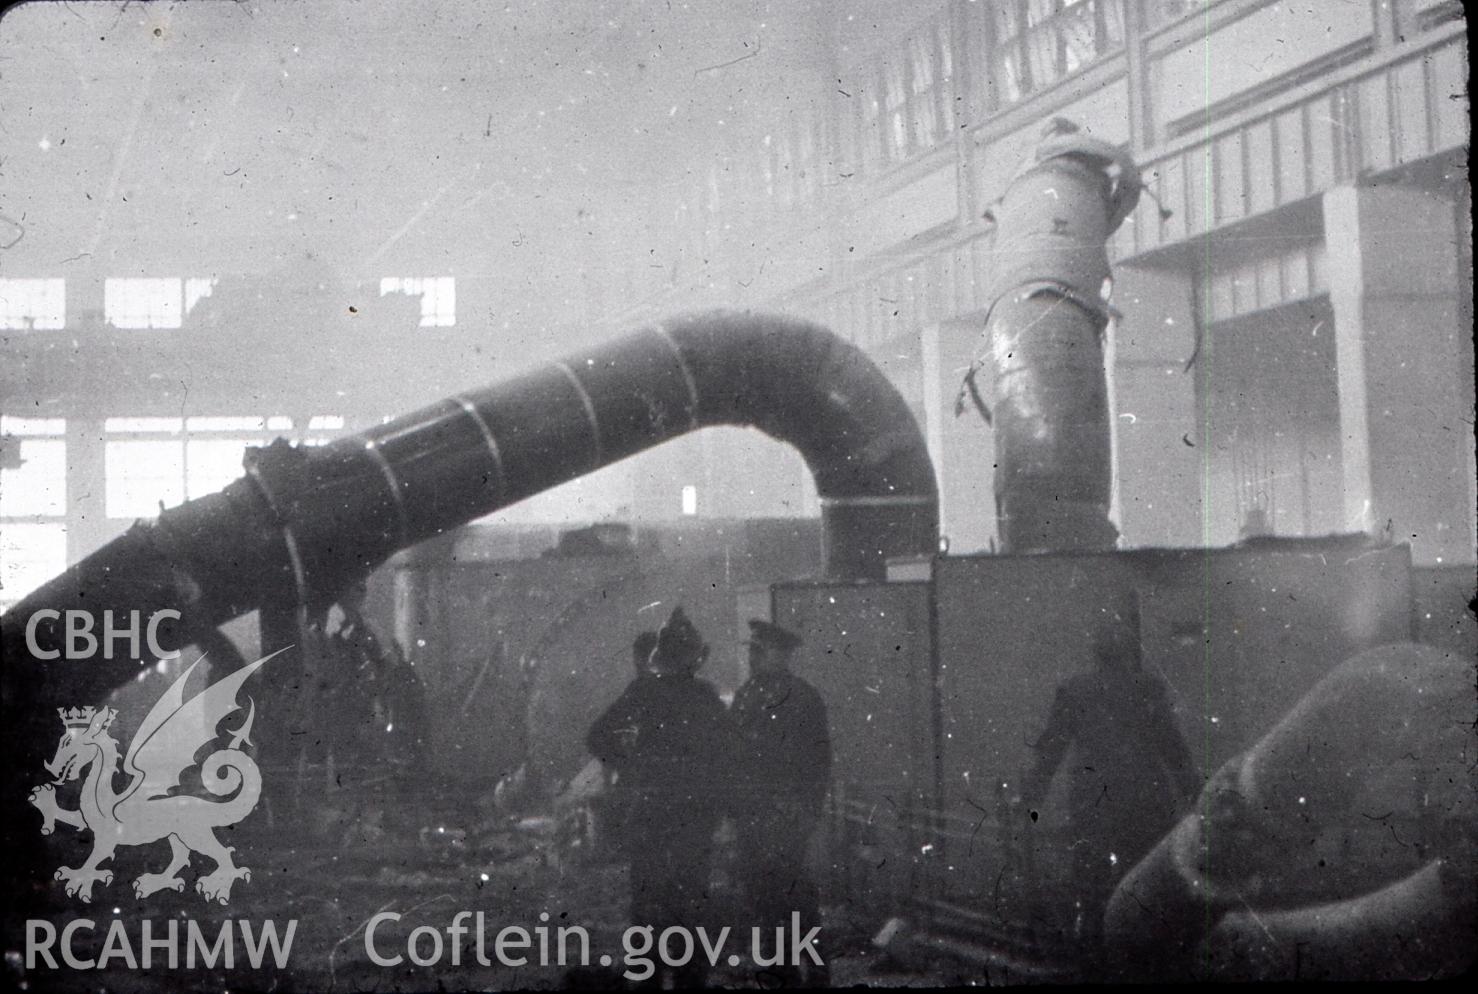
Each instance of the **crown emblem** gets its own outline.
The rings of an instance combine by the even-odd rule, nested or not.
[[[91,705],[86,707],[60,708],[56,709],[66,729],[79,729],[88,727],[97,715],[97,709]]]

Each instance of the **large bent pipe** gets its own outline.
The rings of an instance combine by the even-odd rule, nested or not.
[[[220,492],[185,503],[133,528],[24,599],[0,619],[6,663],[28,659],[25,630],[37,611],[179,611],[190,626],[215,625],[264,604],[328,605],[352,578],[365,575],[393,552],[697,428],[748,424],[798,448],[813,473],[822,505],[824,572],[831,578],[881,578],[887,556],[930,553],[937,542],[937,494],[931,461],[914,416],[894,387],[861,351],[814,324],[778,317],[716,311],[674,319],[487,388],[454,396],[373,429],[317,448],[294,448],[282,440],[247,454],[246,475]],[[58,651],[66,634],[61,619],[50,613],[32,625],[35,645]],[[81,684],[118,684],[134,664],[110,667],[90,663]],[[191,640],[179,630],[165,635],[166,649]]]

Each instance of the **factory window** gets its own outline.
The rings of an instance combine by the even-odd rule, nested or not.
[[[681,506],[682,514],[686,516],[695,516],[698,510],[697,489],[694,485],[687,485],[682,487],[681,492]]]
[[[930,29],[911,39],[908,45],[910,78],[910,113],[914,151],[922,151],[948,139],[954,128],[954,114],[953,101],[947,86],[953,75],[952,56],[946,22],[941,18]]]
[[[1164,26],[1193,14],[1202,13],[1219,0],[1142,0],[1143,6],[1145,29],[1151,30]]]
[[[761,176],[767,198],[779,201],[783,206],[790,206],[794,200],[794,192],[792,184],[793,172],[789,143],[784,135],[772,134],[765,135],[762,144]]]
[[[723,196],[724,186],[719,163],[715,162],[710,165],[706,175],[705,181],[700,201],[702,210],[709,217],[716,216],[727,199]]]
[[[1216,370],[1215,376],[1197,379],[1198,436],[1211,439],[1204,462],[1208,536],[1211,545],[1227,544],[1257,534],[1317,536],[1341,531],[1345,526],[1343,501],[1342,440],[1333,320],[1327,300],[1315,298],[1208,324],[1206,333]]]
[[[295,422],[285,415],[270,416],[203,416],[187,418],[125,417],[109,418],[105,423],[105,508],[108,518],[152,517],[162,509],[215,492],[242,476],[245,448],[266,445],[277,435],[291,432]],[[301,444],[318,445],[328,440],[329,434],[343,427],[343,417],[320,415],[308,420],[306,436],[295,439]]]
[[[864,82],[841,87],[845,100],[839,134],[844,162],[859,164],[866,172],[905,160],[950,139],[955,125],[952,84],[954,73],[948,18],[938,17],[903,42],[902,46],[888,52],[880,65],[859,74]],[[860,105],[860,126],[854,136],[853,106]]]
[[[795,152],[793,162],[797,199],[803,202],[814,198],[819,190],[820,186],[819,140],[817,134],[818,121],[809,117],[799,122],[796,132]]]
[[[189,314],[200,300],[211,295],[219,278],[212,277],[210,278],[187,278],[184,283],[184,313]]]
[[[1213,268],[1206,281],[1210,318],[1217,321],[1273,308],[1327,292],[1325,276],[1325,252],[1321,242]]]
[[[28,419],[0,416],[0,610],[6,608],[66,567],[66,462],[65,421],[58,419]]]
[[[909,130],[905,119],[907,100],[904,79],[904,65],[895,61],[884,65],[882,72],[882,89],[885,107],[883,144],[891,161],[900,161],[906,158],[909,152],[908,134]]]
[[[1122,0],[1003,0],[994,7],[996,48],[994,63],[995,88],[1001,103],[1012,103],[1077,71],[1124,44]]]
[[[7,431],[3,440],[4,454],[0,470],[0,515],[7,519],[37,516],[64,516],[66,512],[66,444],[63,438],[29,436]]]
[[[881,89],[875,77],[867,79],[866,83],[858,87],[862,117],[858,139],[861,169],[867,172],[875,171],[883,161],[883,148],[880,123],[882,115]]]
[[[201,299],[210,295],[216,283],[216,278],[107,278],[104,283],[104,316],[108,324],[120,329],[176,329],[182,326],[184,315],[188,314]]]
[[[65,281],[60,278],[30,279],[0,278],[0,330],[61,330],[65,325]]]
[[[449,327],[455,325],[455,279],[451,277],[384,277],[380,283],[380,295],[385,296],[391,293],[400,293],[421,298],[421,315],[419,327]]]
[[[818,145],[815,120],[805,119],[794,122],[794,128],[767,134],[762,141],[760,177],[766,197],[787,207],[805,202],[814,197],[819,188],[818,164]]]
[[[116,329],[157,329],[180,328],[182,321],[182,281],[177,278],[107,278],[104,284],[104,319]]]
[[[4,610],[66,568],[66,526],[64,522],[44,523],[20,523],[6,522],[0,532],[0,610]]]
[[[105,444],[105,506],[108,517],[152,517],[161,509],[182,503],[184,493],[184,456],[182,440],[109,439]]]

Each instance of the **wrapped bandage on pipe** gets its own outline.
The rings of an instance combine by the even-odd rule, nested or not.
[[[1136,206],[1142,187],[1139,172],[1126,152],[1112,144],[1081,134],[1075,124],[1059,118],[1049,123],[1035,151],[988,214],[996,226],[984,346],[967,373],[955,411],[961,413],[968,395],[993,428],[995,437],[995,490],[1000,548],[1005,552],[1100,550],[1114,548],[1118,532],[1109,520],[1111,475],[1108,406],[1102,337],[1110,316],[1105,290],[1109,276],[1106,241]],[[995,404],[988,410],[975,379],[988,369]]]

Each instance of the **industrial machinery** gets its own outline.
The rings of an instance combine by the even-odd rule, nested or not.
[[[1109,423],[1102,337],[1109,321],[1107,240],[1136,207],[1142,188],[1139,170],[1121,148],[1080,133],[1076,125],[1061,118],[1050,121],[1035,152],[986,215],[995,222],[994,265],[988,293],[984,349],[966,375],[956,413],[968,394],[995,431],[995,491],[1001,552],[1100,550],[1113,548],[1118,533],[1108,518],[1111,476]],[[997,404],[988,411],[974,382],[978,372],[990,370]]]
[[[1039,811],[1024,812],[1015,800],[1056,686],[1088,665],[1095,630],[1137,604],[1139,654],[1167,686],[1175,717],[1203,776],[1252,743],[1331,668],[1360,649],[1415,637],[1410,550],[1357,537],[1253,541],[1231,549],[1117,551],[1108,513],[1108,436],[1100,336],[1107,318],[1105,242],[1140,192],[1132,161],[1056,123],[996,210],[999,250],[1013,249],[997,272],[984,367],[995,377],[1001,533],[1007,555],[940,555],[935,477],[922,435],[905,401],[859,350],[809,323],[727,312],[680,318],[313,450],[278,442],[248,455],[245,476],[220,492],[165,511],[74,566],[3,615],[4,725],[13,748],[3,786],[6,841],[33,839],[20,809],[59,705],[96,700],[137,672],[139,661],[40,663],[27,646],[55,651],[65,640],[65,610],[180,611],[182,623],[164,634],[168,649],[254,607],[278,616],[319,611],[389,556],[498,508],[692,430],[718,424],[752,425],[802,451],[821,495],[820,577],[769,582],[739,599],[733,620],[760,613],[802,634],[796,667],[825,697],[837,755],[831,826],[823,849],[833,896],[866,920],[905,919],[922,942],[981,957],[1009,976],[1030,980],[1072,957],[1073,897],[1061,888],[1073,836],[1060,795],[1081,767],[1069,767]],[[600,630],[600,611],[628,611],[650,587],[649,576],[614,559],[590,573],[621,592],[610,609],[591,602],[583,630]],[[448,605],[424,576],[408,575],[404,623],[437,626]],[[529,571],[571,569],[556,556]]]
[[[60,660],[75,613],[155,616],[176,611],[180,623],[158,628],[156,642],[165,652],[189,643],[216,625],[255,608],[263,610],[264,650],[289,644],[353,582],[398,550],[689,431],[716,424],[751,425],[798,448],[812,471],[822,506],[820,555],[825,576],[881,579],[888,557],[931,551],[937,539],[937,491],[925,442],[902,397],[860,350],[814,325],[785,318],[713,312],[672,320],[479,391],[460,395],[320,448],[294,448],[282,440],[247,454],[246,475],[218,493],[187,502],[133,528],[23,599],[0,618],[2,722],[12,746],[0,799],[5,833],[19,846],[36,844],[23,813],[28,785],[52,740],[55,707],[97,700],[138,673],[145,659]]]

